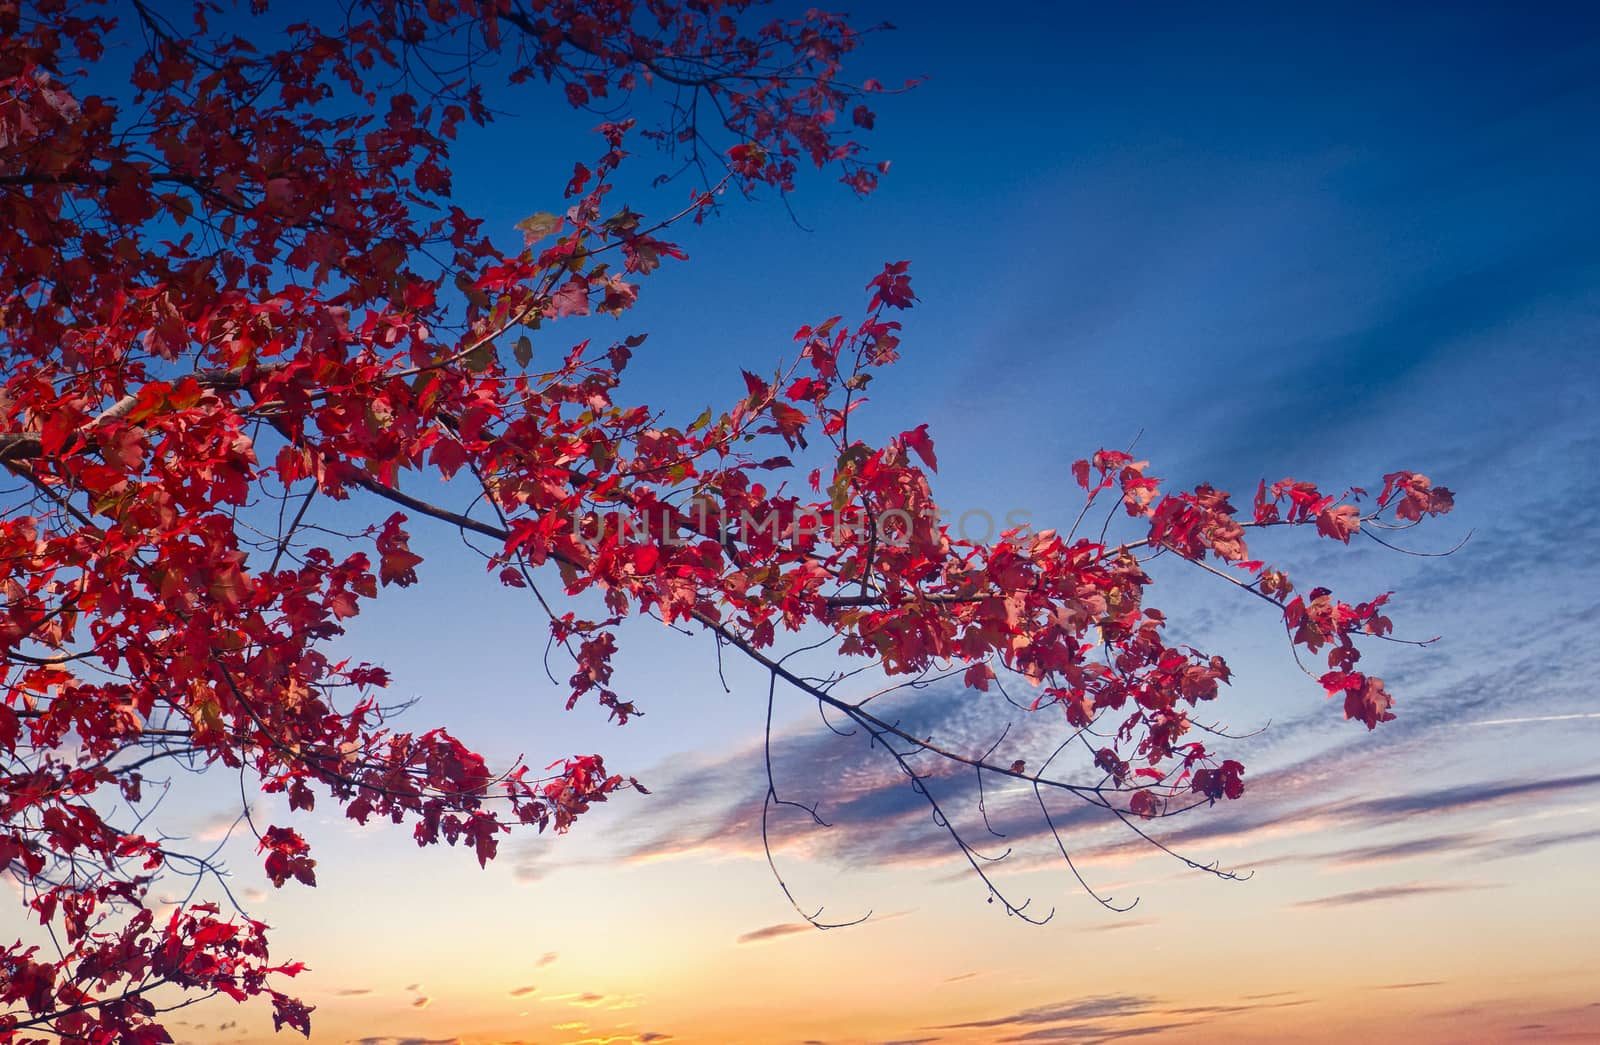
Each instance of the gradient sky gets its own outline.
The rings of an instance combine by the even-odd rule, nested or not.
[[[784,821],[776,853],[801,901],[866,924],[821,934],[800,924],[764,864],[757,824],[764,678],[731,664],[724,693],[710,645],[645,624],[628,630],[617,678],[647,714],[619,731],[591,707],[566,714],[538,664],[541,622],[450,539],[430,546],[421,586],[387,594],[352,630],[348,647],[393,669],[414,726],[444,724],[502,760],[600,750],[654,793],[621,798],[561,839],[517,838],[485,872],[460,850],[417,850],[406,831],[300,816],[319,856],[319,889],[265,893],[249,845],[229,843],[235,875],[284,956],[304,957],[318,1044],[945,1042],[1600,1041],[1600,704],[1598,700],[1600,348],[1600,19],[1589,6],[1344,6],[1312,14],[1143,4],[1121,14],[1025,1],[1004,6],[860,3],[857,19],[895,21],[854,67],[889,82],[927,73],[927,84],[884,102],[872,146],[894,169],[866,202],[813,177],[791,201],[741,204],[679,237],[694,260],[653,276],[621,333],[651,330],[624,390],[690,416],[743,393],[737,368],[772,369],[797,326],[864,306],[863,284],[885,260],[909,258],[921,304],[907,317],[903,364],[880,378],[862,418],[871,439],[929,421],[942,465],[935,490],[954,510],[1025,511],[1037,527],[1068,524],[1078,504],[1066,470],[1073,458],[1134,439],[1158,476],[1248,492],[1260,476],[1367,485],[1404,466],[1455,489],[1459,511],[1414,536],[1429,551],[1474,534],[1453,558],[1415,558],[1303,540],[1271,547],[1298,579],[1325,578],[1361,597],[1392,586],[1399,634],[1444,637],[1433,649],[1385,648],[1372,654],[1399,701],[1397,720],[1368,735],[1297,672],[1268,611],[1179,573],[1157,578],[1178,635],[1227,655],[1237,674],[1225,722],[1262,735],[1237,746],[1249,768],[1247,799],[1172,822],[1163,837],[1197,859],[1256,873],[1243,883],[1198,874],[1079,811],[1057,811],[1084,877],[1134,910],[1115,915],[1079,890],[1023,794],[990,794],[989,816],[1014,851],[997,880],[1057,915],[1042,929],[1003,916],[910,791],[861,742],[833,737],[803,703],[784,707],[774,750],[780,785],[836,823],[827,832]],[[463,154],[461,191],[505,230],[529,211],[554,208],[571,159],[591,153],[584,117],[527,111]],[[931,689],[901,703],[906,721],[985,747],[1006,717],[999,700]],[[253,1012],[209,1004],[182,1015],[195,1042],[270,1040]],[[174,804],[195,836],[217,838],[238,809],[220,777]],[[982,833],[965,778],[937,781],[977,840]],[[676,209],[686,186],[629,194],[647,214]]]

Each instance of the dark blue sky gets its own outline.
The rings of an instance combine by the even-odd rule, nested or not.
[[[854,68],[889,82],[925,73],[929,81],[908,95],[884,99],[871,149],[895,165],[878,193],[863,202],[816,176],[791,199],[802,230],[771,200],[729,208],[714,224],[681,232],[694,261],[650,281],[642,308],[623,324],[654,332],[637,365],[641,387],[697,408],[741,367],[776,358],[799,322],[860,308],[860,287],[881,261],[909,257],[923,305],[908,318],[906,363],[877,393],[885,432],[928,418],[945,437],[952,478],[991,464],[995,446],[1027,439],[1047,451],[1014,463],[1025,468],[1147,432],[1147,453],[1189,455],[1198,422],[1219,451],[1254,470],[1291,468],[1318,444],[1366,426],[1374,446],[1414,441],[1416,428],[1519,426],[1548,417],[1550,395],[1562,401],[1587,351],[1568,337],[1592,304],[1600,213],[1593,190],[1600,154],[1592,128],[1600,115],[1600,16],[1577,7],[1343,8],[1313,13],[1143,5],[1118,12],[1047,3],[1008,5],[996,20],[975,4],[873,4],[856,12],[863,23],[882,16],[900,26],[865,48]],[[468,166],[462,184],[509,221],[549,203],[570,162],[572,117],[542,112],[507,125],[543,129]],[[676,207],[685,187],[618,194],[651,214]],[[1483,336],[1540,318],[1548,326],[1539,342],[1494,343]],[[1474,374],[1478,384],[1429,403],[1439,368]],[[1017,427],[1019,410],[1051,421]]]

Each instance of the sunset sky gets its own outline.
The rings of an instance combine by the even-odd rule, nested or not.
[[[597,751],[652,792],[622,796],[562,837],[512,836],[486,871],[460,849],[417,849],[408,831],[257,800],[256,822],[295,823],[316,846],[318,888],[270,889],[249,841],[225,848],[240,899],[272,927],[275,954],[309,962],[298,988],[316,1007],[313,1042],[388,1045],[987,1042],[1600,1041],[1600,520],[1600,139],[1600,15],[1581,5],[1342,6],[1311,15],[1145,3],[1117,15],[1069,4],[862,3],[855,18],[896,22],[853,63],[859,77],[928,82],[883,102],[871,148],[894,167],[868,200],[813,177],[789,200],[735,201],[705,225],[676,231],[691,260],[650,277],[638,306],[605,335],[649,331],[620,397],[667,407],[683,420],[744,394],[738,368],[771,371],[799,325],[864,308],[864,283],[888,260],[910,259],[919,305],[906,316],[902,363],[878,378],[860,418],[869,441],[929,422],[940,464],[935,491],[956,516],[1023,512],[1036,528],[1069,525],[1080,501],[1071,460],[1134,441],[1154,474],[1185,488],[1205,480],[1247,498],[1261,476],[1369,486],[1406,467],[1456,491],[1457,511],[1406,537],[1436,559],[1301,537],[1265,545],[1303,586],[1324,581],[1360,599],[1393,588],[1396,634],[1439,643],[1372,650],[1399,717],[1369,734],[1298,671],[1270,610],[1195,573],[1161,572],[1151,594],[1183,639],[1228,657],[1236,679],[1217,709],[1248,769],[1245,799],[1164,823],[1158,837],[1191,859],[1254,875],[1230,882],[1188,868],[1085,807],[1052,809],[1083,878],[1127,913],[1103,908],[1072,878],[1029,792],[987,791],[988,836],[968,776],[935,781],[972,842],[997,855],[996,884],[1054,918],[1041,928],[1005,916],[892,765],[859,738],[836,737],[800,699],[780,705],[772,755],[784,796],[818,804],[828,830],[780,817],[774,855],[799,903],[860,925],[820,933],[801,922],[766,865],[759,830],[766,678],[729,660],[724,690],[712,644],[644,622],[626,629],[615,685],[646,714],[620,729],[592,705],[567,713],[539,663],[545,631],[522,595],[495,587],[453,535],[425,543],[421,585],[384,593],[340,646],[392,669],[410,728],[443,725],[504,763]],[[532,106],[462,148],[459,193],[500,232],[558,199],[593,119]],[[980,751],[1017,715],[999,696],[933,688],[895,699],[905,724]],[[238,812],[237,779],[180,780],[165,821],[172,832],[219,841]],[[258,1007],[208,1003],[176,1016],[191,1042],[272,1041]],[[654,215],[680,208],[688,186],[647,187],[658,160],[642,156],[625,202]],[[1018,721],[1005,749],[1034,760],[1040,731]],[[537,351],[562,352],[569,333],[550,329]]]

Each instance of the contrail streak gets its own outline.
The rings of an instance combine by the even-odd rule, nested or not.
[[[1492,726],[1513,724],[1600,719],[1600,713],[1575,713],[1558,715],[1509,718],[1478,721],[1465,724],[1469,726]]]

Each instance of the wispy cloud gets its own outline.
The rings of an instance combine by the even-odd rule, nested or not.
[[[813,927],[807,923],[780,923],[767,926],[741,934],[737,938],[736,943],[743,944],[768,940],[809,931]]]
[[[1147,995],[1111,994],[1028,1008],[996,1016],[941,1025],[927,1029],[943,1031],[991,1031],[990,1041],[1011,1043],[1042,1042],[1101,1042],[1152,1035],[1258,1010],[1287,1008],[1311,1004],[1313,999],[1304,997],[1278,1000],[1300,992],[1275,992],[1238,1001],[1201,1005],[1173,1005]]]
[[[1032,1024],[1055,1023],[1076,1020],[1088,1020],[1135,1015],[1146,1012],[1157,1006],[1157,999],[1148,996],[1119,994],[1100,996],[1029,1008],[997,1017],[940,1025],[935,1030],[980,1029]]]
[[[1148,927],[1158,924],[1156,920],[1148,918],[1133,918],[1129,919],[1121,919],[1082,927],[1081,931],[1094,932],[1108,932]]]
[[[1359,867],[1441,854],[1456,853],[1473,849],[1483,844],[1481,835],[1467,833],[1456,833],[1420,837],[1392,843],[1350,848],[1332,852],[1306,855],[1303,859],[1327,864],[1337,867]]]
[[[1110,1028],[1096,1024],[1073,1024],[1050,1028],[1043,1028],[995,1039],[1001,1043],[1071,1042],[1087,1045],[1129,1038],[1144,1037],[1186,1027],[1194,1026],[1203,1021],[1176,1021],[1156,1024],[1118,1028]]]
[[[643,1000],[642,996],[637,994],[612,994],[590,991],[584,991],[548,996],[541,1000],[547,1003],[559,1003],[582,1008],[607,1010],[611,1011],[636,1008]]]
[[[1297,902],[1293,906],[1298,908],[1315,909],[1351,906],[1383,902],[1403,898],[1468,891],[1492,887],[1485,883],[1451,882],[1418,882],[1401,885],[1385,886],[1347,892]]]
[[[1254,862],[1255,867],[1291,862],[1322,864],[1334,869],[1350,869],[1430,857],[1470,857],[1479,861],[1526,857],[1552,848],[1600,840],[1600,828],[1587,828],[1574,831],[1523,835],[1503,835],[1486,832],[1461,832],[1422,836],[1395,842],[1345,848],[1336,850],[1293,853]]]
[[[1554,847],[1590,842],[1600,840],[1600,828],[1568,832],[1559,832],[1503,839],[1485,847],[1490,858],[1511,858],[1530,855]]]
[[[557,864],[551,848],[546,840],[539,839],[522,842],[512,850],[511,868],[514,880],[523,884],[531,884],[541,881],[554,871],[567,864]]]
[[[1281,790],[1265,783],[1260,789],[1272,795],[1273,801],[1239,803],[1215,816],[1193,818],[1186,826],[1161,835],[1164,843],[1183,850],[1193,851],[1263,845],[1268,842],[1312,834],[1322,835],[1334,828],[1355,829],[1397,825],[1424,815],[1430,822],[1452,815],[1506,807],[1600,787],[1600,774],[1579,774],[1539,780],[1514,780],[1471,783],[1455,787],[1392,794],[1383,797],[1297,805],[1285,800],[1304,790],[1290,781]],[[1311,855],[1301,854],[1260,861],[1261,865],[1282,860],[1316,858],[1344,864],[1375,863],[1460,849],[1497,846],[1513,850],[1519,841],[1471,832],[1454,832]],[[1113,843],[1083,848],[1076,854],[1089,861],[1140,858],[1149,855],[1149,848],[1137,839],[1121,839]]]
[[[242,807],[236,804],[210,815],[198,823],[192,833],[197,840],[207,842],[219,842],[226,838],[245,817],[245,809],[255,813],[254,806]]]
[[[1291,1001],[1279,1001],[1268,1004],[1258,1002],[1252,1003],[1218,1004],[1167,1008],[1160,1011],[1161,1016],[1221,1016],[1268,1009],[1276,1009],[1296,1007],[1310,1004],[1313,999],[1305,998]]]
[[[796,730],[773,737],[773,755],[778,785],[785,797],[809,801],[808,787],[826,788],[827,796],[821,811],[833,827],[817,829],[806,816],[780,809],[773,817],[773,848],[806,857],[856,865],[931,866],[948,863],[955,854],[945,833],[929,829],[929,805],[891,760],[860,736],[841,738],[826,731]],[[764,789],[761,746],[754,744],[739,753],[667,775],[656,791],[680,810],[667,824],[652,820],[650,831],[624,844],[623,858],[636,863],[676,857],[758,856],[760,852],[760,797]],[[1044,743],[1054,721],[1017,711],[996,693],[983,694],[955,688],[921,690],[899,704],[886,699],[880,714],[892,715],[906,730],[937,737],[947,747],[981,753],[1013,722],[1004,748],[993,757],[1008,762],[1018,757],[1036,765],[1049,755]],[[985,837],[972,770],[924,758],[913,762],[940,803],[976,842]],[[1031,794],[987,781],[986,808],[989,825],[1012,841],[1043,840],[1047,833]],[[1085,807],[1057,810],[1057,824],[1065,830],[1110,819]],[[1073,779],[1091,784],[1099,774],[1082,764]]]
[[[1473,784],[1435,790],[1392,795],[1346,805],[1341,809],[1345,816],[1358,819],[1388,819],[1421,814],[1433,816],[1483,808],[1592,788],[1600,784],[1600,772],[1542,779]]]
[[[1392,734],[1351,736],[1334,748],[1317,750],[1251,778],[1245,801],[1196,810],[1159,834],[1163,842],[1205,864],[1227,849],[1261,853],[1259,864],[1316,860],[1347,868],[1460,853],[1494,860],[1585,840],[1581,832],[1559,837],[1507,838],[1476,827],[1385,840],[1322,853],[1273,853],[1294,838],[1383,827],[1403,831],[1424,818],[1430,826],[1449,816],[1482,814],[1600,788],[1600,773],[1474,781],[1370,796],[1331,797],[1391,765],[1401,749],[1424,751],[1428,738],[1459,724],[1460,716],[1426,711]],[[834,827],[817,829],[801,817],[775,817],[774,847],[796,857],[856,866],[956,868],[957,858],[945,833],[929,828],[928,806],[900,773],[857,739],[797,730],[774,736],[773,753],[781,793],[804,799],[807,783],[829,782],[825,815]],[[744,751],[705,761],[659,779],[658,794],[675,802],[673,815],[649,820],[621,843],[620,858],[636,863],[674,857],[759,857],[762,772],[758,745]],[[895,708],[905,727],[959,749],[984,750],[1017,712],[996,696],[933,688]],[[1052,805],[1057,827],[1082,869],[1160,856],[1099,809],[1058,798]],[[1060,859],[1031,794],[1013,794],[989,785],[984,796],[988,826],[1006,836],[996,843],[1014,850],[1004,867],[1023,870]],[[971,843],[981,845],[988,836],[971,774],[929,764],[927,785]],[[1030,749],[1042,732],[1023,713],[1003,755],[1039,760]],[[1503,667],[1507,676],[1477,679],[1485,703],[1533,669],[1519,661]],[[742,944],[798,933],[800,928],[764,927],[737,937]],[[1094,931],[1137,928],[1138,920],[1097,926]]]

